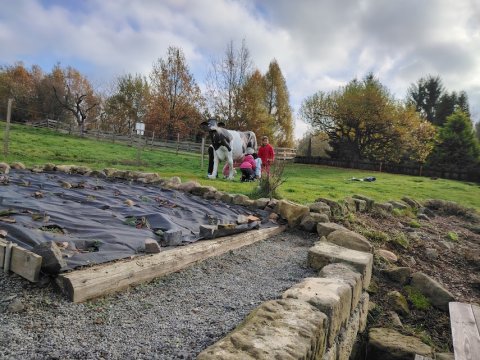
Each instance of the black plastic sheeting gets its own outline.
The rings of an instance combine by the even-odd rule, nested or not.
[[[23,170],[12,170],[8,176],[9,183],[0,186],[0,228],[7,231],[6,240],[11,241],[27,249],[31,249],[42,242],[53,241],[67,245],[63,251],[68,267],[62,271],[81,266],[107,262],[127,257],[143,252],[145,248],[144,242],[146,238],[160,239],[156,234],[156,230],[169,231],[182,231],[182,246],[200,239],[199,225],[208,224],[210,219],[218,219],[218,223],[235,223],[239,215],[253,215],[260,216],[265,214],[255,213],[243,207],[212,200],[207,200],[181,191],[165,189],[155,185],[147,185],[126,181],[119,181],[53,172],[36,174]],[[241,225],[240,230],[248,230],[259,223]],[[71,184],[73,188],[67,189],[62,187],[62,181]],[[134,206],[127,206],[126,199],[134,202]]]

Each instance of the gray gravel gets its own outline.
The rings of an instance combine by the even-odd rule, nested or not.
[[[169,275],[148,284],[138,286],[122,293],[79,304],[72,304],[56,291],[51,284],[34,285],[15,275],[7,276],[0,271],[0,359],[192,359],[205,348],[222,338],[239,324],[250,311],[266,300],[278,298],[290,286],[315,273],[306,266],[307,250],[318,237],[298,231],[290,231],[272,238],[203,262],[180,272]]]

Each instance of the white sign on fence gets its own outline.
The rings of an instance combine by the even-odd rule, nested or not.
[[[137,122],[136,125],[135,129],[137,134],[138,135],[139,135],[143,136],[144,134],[145,128],[145,124],[141,122]]]

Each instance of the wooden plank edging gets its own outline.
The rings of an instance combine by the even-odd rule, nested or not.
[[[5,240],[0,240],[0,267],[7,270],[15,273],[32,282],[37,282],[39,279],[42,261],[42,257],[17,245],[11,246],[10,251],[11,251],[9,259],[7,257],[7,250],[8,244]]]
[[[158,277],[180,270],[211,257],[220,255],[227,252],[268,238],[284,231],[286,226],[280,226],[269,228],[249,231],[243,233],[211,240],[204,240],[151,255],[143,256],[108,264],[99,265],[59,275],[56,281],[63,293],[72,301],[76,303],[97,297],[117,292],[134,285],[146,282]]]
[[[463,359],[467,360],[471,359],[475,359],[480,352],[480,327],[478,315],[480,312],[480,308],[474,305],[458,302],[449,302],[449,308],[451,327],[453,343],[455,359]]]

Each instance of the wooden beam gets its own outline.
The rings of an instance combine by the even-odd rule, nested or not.
[[[6,245],[3,241],[0,241],[0,268],[3,268],[4,264],[5,253]]]
[[[19,246],[13,246],[11,249],[11,253],[9,266],[9,270],[19,275],[32,282],[37,282],[39,278],[42,260],[42,257],[34,253]],[[0,264],[4,269],[7,264],[3,263],[7,260],[5,257],[6,249],[8,245],[6,241],[0,239]]]
[[[284,231],[286,226],[281,226],[257,230],[252,230],[239,234],[211,240],[203,240],[184,246],[180,246],[170,250],[166,250],[158,254],[147,255],[128,260],[123,260],[113,263],[95,266],[59,275],[56,281],[63,292],[71,301],[78,303],[97,297],[117,292],[134,285],[146,282],[158,277],[181,270],[196,263],[211,257],[220,255],[227,252],[268,238]]]
[[[458,360],[471,360],[478,359],[478,355],[480,354],[480,327],[478,322],[478,316],[480,313],[480,308],[477,306],[469,304],[457,302],[449,302],[449,308],[450,318],[454,351],[455,359]]]

